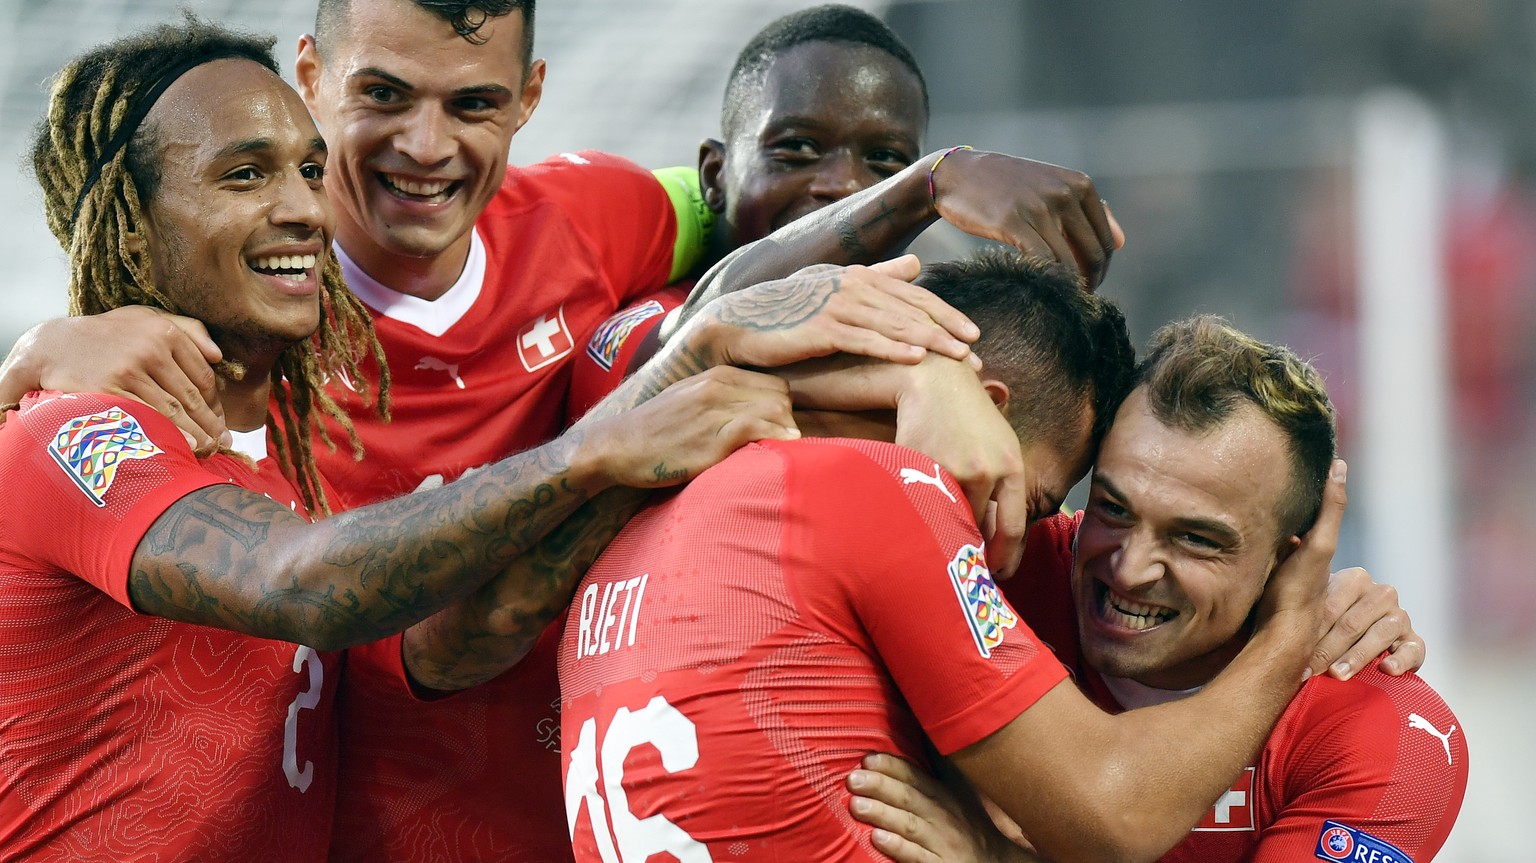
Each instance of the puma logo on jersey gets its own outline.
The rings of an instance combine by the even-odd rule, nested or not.
[[[1445,750],[1448,765],[1453,763],[1449,741],[1449,737],[1458,729],[1454,723],[1446,732],[1442,733],[1425,718],[1415,713],[1410,713],[1408,717],[1408,727],[1422,730],[1440,740]]]
[[[459,374],[459,364],[448,364],[437,358],[425,355],[414,367],[415,370],[432,370],[446,372],[454,381],[457,387],[462,390],[466,388],[464,381]]]
[[[936,487],[952,502],[957,502],[956,498],[947,488],[941,479],[939,467],[935,462],[932,475],[926,474],[913,468],[902,468],[899,472],[903,485],[918,483],[929,485]]]

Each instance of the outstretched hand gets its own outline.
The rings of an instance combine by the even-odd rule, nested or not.
[[[211,455],[227,432],[212,364],[222,360],[222,353],[200,321],[145,306],[126,306],[99,314],[46,321],[30,330],[16,344],[0,371],[0,404],[14,403],[31,390],[54,390],[67,393],[90,392],[116,395],[142,402],[176,423],[198,455]]]
[[[969,234],[1012,245],[1031,257],[1056,261],[1069,272],[1080,277],[1090,291],[1104,281],[1112,254],[1124,244],[1125,235],[1087,174],[1058,166],[1004,154],[962,149],[948,154],[933,172],[933,190],[936,209],[942,218]]]
[[[980,335],[973,322],[928,291],[910,283],[922,270],[916,257],[909,255],[868,267],[823,264],[804,268],[787,278],[760,284],[712,300],[689,324],[682,333],[703,333],[717,363],[753,367],[777,367],[805,359],[843,352],[903,363],[918,363],[929,350],[960,360],[974,361],[968,344]]]

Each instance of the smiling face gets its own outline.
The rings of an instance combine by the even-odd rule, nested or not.
[[[1184,689],[1206,683],[1235,656],[1246,639],[1245,624],[1284,546],[1277,506],[1291,489],[1289,452],[1281,431],[1252,404],[1244,404],[1208,433],[1194,434],[1167,427],[1151,413],[1144,388],[1137,388],[1124,402],[1100,449],[1084,520],[1078,534],[1073,587],[1085,661],[1102,673],[1165,689]]]
[[[523,54],[523,17],[520,11],[487,20],[478,32],[479,45],[459,36],[449,23],[408,0],[371,0],[352,4],[349,13],[320,51],[309,36],[302,40],[296,70],[302,94],[331,145],[332,164],[326,186],[339,206],[339,239],[347,251],[362,268],[385,283],[413,293],[439,294],[453,283],[467,258],[472,226],[503,181],[511,140],[530,116],[542,92],[544,64],[540,61],[527,68]],[[431,273],[430,286],[395,285],[392,272]]]
[[[202,321],[229,358],[255,365],[270,365],[284,348],[309,336],[318,327],[320,278],[335,223],[322,185],[326,156],[324,143],[298,95],[276,75],[250,60],[222,59],[195,67],[170,86],[147,115],[145,123],[157,148],[161,176],[147,207],[143,241],[150,253],[153,277],[182,313]]]
[[[714,151],[701,154],[701,181],[719,203],[732,229],[728,239],[733,247],[763,237],[795,219],[879,182],[917,160],[928,118],[921,85],[914,73],[891,55],[867,45],[811,41],[785,50],[769,65],[764,82],[738,111],[726,148],[712,141]]]

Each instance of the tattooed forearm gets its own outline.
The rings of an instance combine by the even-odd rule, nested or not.
[[[649,493],[636,489],[616,488],[600,493],[475,594],[406,631],[403,652],[407,668],[417,685],[446,692],[481,684],[517,664],[532,649],[547,626],[565,610],[581,577],[633,514],[643,505]]]
[[[189,494],[163,513],[137,547],[130,572],[129,593],[136,608],[147,613],[331,649],[373,640],[399,631],[474,590],[543,537],[609,481],[573,473],[569,460],[582,435],[577,431],[542,447],[513,457],[436,490],[410,495],[310,524],[264,496],[229,485],[212,486]]]
[[[749,291],[738,292],[724,297],[711,307],[712,313],[721,323],[749,330],[760,331],[787,329],[808,320],[824,308],[841,286],[842,268],[831,264],[804,270],[793,277],[759,285]]]
[[[859,229],[855,223],[855,212],[850,208],[838,213],[835,222],[839,246],[853,260],[866,260],[870,253],[861,236]]]
[[[713,367],[718,361],[709,349],[696,349],[685,339],[678,339],[664,347],[662,351],[627,378],[623,383],[588,412],[574,428],[580,428],[590,423],[613,416],[633,408],[655,396],[672,384]]]

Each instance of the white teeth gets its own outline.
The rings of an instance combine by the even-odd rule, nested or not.
[[[1177,614],[1172,610],[1114,597],[1109,591],[1105,589],[1102,604],[1102,614],[1108,620],[1126,628],[1137,630],[1146,630],[1172,619]]]
[[[415,196],[428,198],[439,197],[452,185],[452,181],[420,181],[400,175],[384,174],[385,182],[398,191]]]
[[[306,273],[316,265],[319,256],[313,254],[301,255],[271,256],[251,260],[252,268],[261,271],[273,272],[278,271],[297,271],[301,273]]]

